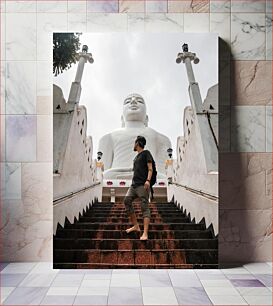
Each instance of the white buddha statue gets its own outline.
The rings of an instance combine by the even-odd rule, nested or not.
[[[158,174],[157,175],[158,178],[166,178],[165,171],[165,162],[168,157],[167,149],[171,147],[171,143],[168,137],[164,136],[148,126],[148,117],[146,113],[146,105],[143,97],[138,94],[130,94],[124,101],[123,107],[122,124],[122,128],[116,130],[102,137],[99,142],[99,151],[103,152],[102,161],[104,164],[104,179],[132,179],[132,174],[133,160],[137,153],[133,151],[135,139],[139,135],[146,137],[146,144],[145,148],[151,152],[154,158],[156,165]]]

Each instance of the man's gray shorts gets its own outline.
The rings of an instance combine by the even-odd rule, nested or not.
[[[145,189],[143,185],[141,186],[134,187],[130,186],[125,197],[124,202],[126,209],[126,210],[129,215],[133,213],[134,213],[134,208],[132,203],[134,199],[139,198],[141,199],[141,208],[143,216],[143,217],[147,217],[150,218],[149,198],[150,187],[148,190]]]

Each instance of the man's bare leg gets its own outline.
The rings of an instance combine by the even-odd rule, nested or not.
[[[140,231],[140,228],[138,223],[137,220],[135,213],[132,213],[130,216],[131,222],[134,224],[133,227],[132,227],[128,229],[126,229],[126,232],[129,233],[133,231]]]
[[[140,236],[140,240],[147,240],[148,238],[148,230],[149,226],[150,218],[146,217],[144,219],[144,231],[141,237]]]

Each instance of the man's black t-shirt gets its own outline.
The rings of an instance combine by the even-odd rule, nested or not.
[[[143,150],[142,152],[138,153],[134,160],[133,169],[134,172],[132,182],[132,186],[135,187],[139,186],[144,185],[147,179],[148,175],[148,167],[147,163],[150,162],[152,162],[153,158],[149,150]]]

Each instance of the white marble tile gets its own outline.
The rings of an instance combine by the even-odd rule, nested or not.
[[[7,199],[21,199],[21,163],[5,163],[5,191],[4,198]]]
[[[145,15],[145,31],[148,32],[183,32],[183,14],[179,13],[168,13],[166,14],[162,13],[158,13],[154,14],[150,13]]]
[[[243,59],[255,60],[256,59],[265,59],[265,15],[259,13],[255,14],[239,13],[235,13],[231,15],[231,51],[234,58],[238,60]]]
[[[1,299],[1,305],[4,301],[9,295],[16,287],[2,287],[0,288],[1,290],[1,295],[0,293]]]
[[[169,269],[168,273],[169,273],[170,276],[177,277],[175,276],[179,277],[183,277],[185,278],[189,276],[194,277],[196,277],[196,274],[194,270],[183,270]]]
[[[87,9],[87,1],[83,0],[71,1],[69,0],[68,3],[68,13],[86,13]]]
[[[231,296],[233,295],[238,296],[240,295],[238,291],[233,287],[228,287],[212,286],[210,287],[204,287],[204,288],[206,292],[209,296],[217,296],[215,295],[223,296],[223,295],[227,296]]]
[[[266,12],[272,13],[272,0],[266,0]]]
[[[236,105],[272,105],[272,84],[271,80],[272,72],[271,62],[265,61],[243,61],[234,61],[233,66],[232,73],[234,80],[232,83],[232,95],[231,104]]]
[[[6,143],[5,121],[5,115],[1,115],[0,118],[1,122],[0,123],[1,133],[0,138],[1,136],[0,145],[1,145],[0,152],[0,161],[2,162],[6,160],[6,146],[5,141]]]
[[[224,276],[223,272],[221,270],[215,269],[194,269],[194,271],[199,278],[202,279],[201,277],[204,276],[209,276],[207,275],[216,276]],[[207,278],[202,278],[205,279],[209,279]]]
[[[53,281],[56,276],[57,275],[53,273],[51,274],[31,274],[27,275],[24,279],[19,285],[19,287],[50,287]]]
[[[84,279],[82,283],[82,287],[106,287],[110,286],[110,279]]]
[[[108,296],[109,290],[109,286],[107,287],[80,287],[77,294],[79,296],[86,296],[101,295]]]
[[[57,269],[53,269],[53,263],[51,262],[38,262],[40,263],[36,263],[36,264],[30,272],[30,274],[50,274],[54,273],[56,274],[61,270]]]
[[[266,152],[272,152],[272,106],[266,106]]]
[[[84,275],[85,274],[58,274],[52,283],[51,287],[77,287],[81,286]]]
[[[231,0],[231,12],[238,12],[257,13],[261,13],[265,12],[266,6],[266,0],[249,0],[245,1]]]
[[[27,163],[22,165],[22,186],[23,202],[19,200],[4,200],[4,220],[5,230],[3,234],[4,247],[3,258],[8,258],[12,261],[25,261],[34,260],[38,261],[49,260],[52,256],[52,215],[53,207],[48,203],[52,203],[52,191],[48,190],[48,186],[52,183],[52,168],[49,163]],[[28,273],[31,268],[36,268],[36,261],[27,271],[18,265],[14,267],[14,273]],[[44,273],[40,269],[31,272],[36,272],[39,274]],[[5,269],[4,272],[9,273],[10,267],[7,272]],[[46,274],[51,273],[47,269]]]
[[[23,13],[25,14],[17,13],[6,13],[6,60],[36,60],[36,13]]]
[[[266,60],[272,60],[272,14],[268,13],[266,15]]]
[[[139,275],[134,275],[134,274],[127,276],[129,275],[123,274],[112,274],[112,276],[110,286],[113,287],[139,287],[140,285],[140,280]]]
[[[232,288],[233,286],[229,280],[225,279],[219,280],[220,279],[215,280],[211,279],[212,280],[201,280],[201,282],[204,288],[205,287],[221,287]]]
[[[37,2],[35,1],[10,1],[10,0],[6,2],[6,12],[9,13],[18,13],[16,12],[25,13],[35,13],[36,11],[37,5],[36,7]]]
[[[242,296],[251,296],[256,295],[256,296],[272,295],[271,291],[268,288],[264,287],[236,287],[236,288]]]
[[[231,117],[231,146],[232,152],[265,152],[265,106],[239,106],[232,108]]]
[[[128,32],[144,32],[145,30],[145,24],[144,17],[144,13],[128,13]]]
[[[5,11],[6,13],[6,0],[2,0],[1,2],[0,0],[0,11],[4,13]]]
[[[6,266],[1,272],[1,274],[16,274],[25,273],[29,273],[30,271],[36,264],[35,262],[19,262],[17,263],[11,263]]]
[[[231,141],[230,136],[231,116],[230,107],[228,106],[220,106],[219,115],[219,131],[220,135],[219,142],[219,150],[222,152],[230,152],[230,143]]]
[[[160,13],[167,13],[168,7],[168,5],[167,0],[148,0],[150,1],[146,1],[146,12],[151,13],[155,13],[153,12]]]
[[[53,61],[52,44],[53,36],[53,32],[67,32],[67,13],[39,13],[37,21],[37,60]]]
[[[84,280],[110,280],[112,275],[111,274],[111,273],[107,274],[85,274],[84,276]]]
[[[68,296],[69,295],[73,295],[73,296],[77,294],[78,288],[79,287],[50,287],[47,293],[47,295],[64,295]]]
[[[125,277],[127,273],[127,279],[129,276],[130,278],[132,274],[137,275],[139,275],[139,270],[137,269],[113,269],[112,271],[112,275],[114,276],[121,275],[121,277],[124,277],[125,274]],[[100,273],[106,274],[110,273],[106,270],[100,270]],[[97,273],[97,270],[93,272],[93,273]]]
[[[52,62],[48,61],[37,61],[36,63],[37,77],[37,96],[48,96],[52,95],[52,85],[53,79],[52,66]],[[38,109],[37,112],[38,114]]]
[[[0,59],[1,61],[6,59],[6,14],[1,12],[0,19],[1,17],[0,23],[1,21],[1,39],[0,44],[1,42],[0,50],[1,54]],[[3,64],[0,65],[3,66]]]
[[[119,11],[119,1],[117,0],[90,0],[92,1],[87,1],[87,10],[88,12],[97,13],[118,13]]]
[[[36,222],[43,221],[52,222],[52,212],[53,210],[49,203],[52,203],[52,175],[53,171],[52,167],[52,163],[41,162],[41,163],[35,162],[37,163],[22,163],[22,194],[24,201],[24,206],[25,212],[28,216],[28,214],[33,215],[33,217]],[[47,230],[46,228],[40,230],[46,230],[45,235],[49,235],[53,229],[49,226]]]
[[[168,10],[169,12],[184,13],[209,13],[209,0],[185,0],[181,1],[173,0],[168,0]]]
[[[37,12],[40,13],[50,12],[51,13],[67,13],[68,1],[57,0],[55,1],[37,1]]]
[[[271,296],[267,296],[260,295],[256,296],[244,296],[244,298],[249,305],[272,305],[272,294]]]
[[[64,305],[66,306],[70,305],[74,305],[73,304],[75,300],[75,296],[61,296],[63,295],[56,296],[46,295],[42,301],[40,305]]]
[[[243,267],[239,267],[235,268],[229,268],[221,269],[221,270],[225,275],[236,274],[250,275],[250,272],[246,269]]]
[[[228,13],[229,13],[231,9],[231,5],[230,0],[210,0],[210,12]]]
[[[36,114],[36,67],[35,62],[21,62],[13,61],[6,63],[6,114]]]
[[[37,114],[44,115],[51,115],[53,110],[53,97],[51,96],[37,96],[37,106],[36,104],[37,110]]]
[[[184,32],[209,32],[210,27],[209,20],[209,14],[205,13],[186,13],[188,14],[184,14]]]
[[[233,295],[210,295],[209,297],[213,304],[214,305],[248,305],[244,299],[242,298],[244,297]]]
[[[0,64],[1,65],[0,68],[1,88],[1,92],[0,103],[1,105],[0,110],[0,114],[5,114],[6,112],[6,98],[5,94],[6,82],[6,78],[5,73],[6,75],[6,69],[5,62],[1,61]]]
[[[52,162],[53,160],[53,116],[51,115],[37,115],[37,161],[38,161],[45,162],[43,161]]]
[[[4,304],[9,305],[40,305],[41,302],[44,297],[47,290],[47,288],[39,287],[32,288],[28,287],[27,288],[23,287],[17,287],[17,288],[12,291],[12,292],[7,298],[4,303]]]
[[[247,270],[253,274],[272,274],[272,270],[270,266],[269,266],[265,263],[261,262],[263,263],[255,262],[257,263],[251,263],[242,265],[247,269]]]
[[[68,16],[68,31],[75,32],[86,32],[87,26],[87,18],[86,13],[69,13]]]
[[[32,161],[36,161],[36,116],[30,115],[7,115],[6,118],[6,160],[12,162]]]
[[[144,14],[145,8],[145,1],[133,0],[119,0],[119,12],[121,13],[138,12],[143,12]]]
[[[127,31],[127,14],[105,13],[88,13],[87,16],[87,31],[90,32],[116,32]]]
[[[142,292],[144,305],[178,305],[178,302],[173,288],[171,287],[142,287]]]
[[[227,43],[230,44],[230,14],[226,13],[211,13],[210,16],[210,32],[218,33],[218,36],[222,39]]]

